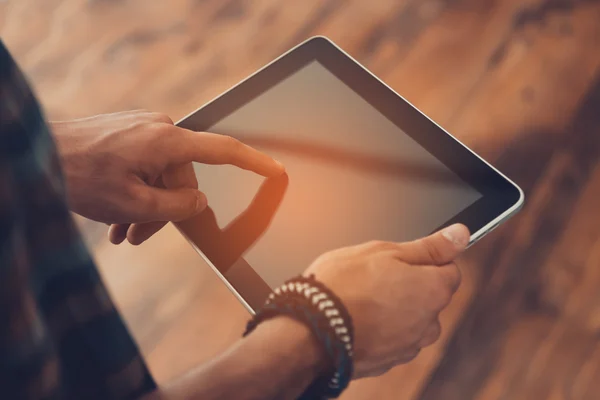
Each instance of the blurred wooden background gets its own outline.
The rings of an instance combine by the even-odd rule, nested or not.
[[[528,204],[520,215],[475,246],[460,263],[466,279],[450,309],[443,316],[444,338],[408,365],[398,367],[382,377],[352,383],[344,399],[442,399],[447,400],[600,399],[600,105],[600,0],[185,0],[0,0],[0,34],[30,77],[52,120],[141,107],[167,113],[177,120],[296,43],[314,34],[326,34],[434,119],[517,181],[527,191]],[[159,382],[163,382],[221,351],[240,335],[248,315],[171,226],[141,247],[109,245],[103,236],[105,228],[83,223],[104,277]]]

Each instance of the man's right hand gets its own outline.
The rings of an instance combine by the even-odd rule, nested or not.
[[[419,353],[420,349],[433,343],[439,338],[441,329],[438,317],[441,310],[447,306],[460,283],[461,275],[454,261],[464,250],[468,244],[470,236],[468,229],[462,225],[454,225],[428,237],[412,242],[402,243],[380,242],[376,241],[357,246],[339,249],[322,255],[307,269],[306,274],[312,274],[338,295],[352,316],[355,329],[355,348],[354,353],[355,365],[354,378],[380,375],[396,365],[410,361]]]

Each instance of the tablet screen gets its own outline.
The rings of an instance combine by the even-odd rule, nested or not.
[[[228,166],[195,165],[200,188],[207,196],[210,208],[207,212],[222,231],[228,226],[232,233],[217,247],[222,256],[241,256],[271,288],[302,272],[321,254],[330,250],[371,240],[406,241],[427,235],[482,197],[481,193],[463,181],[398,127],[316,60],[312,61],[268,90],[220,120],[206,130],[233,136],[281,161],[286,167],[288,177],[264,183],[264,177]],[[233,259],[228,262],[222,261],[217,267],[233,274],[239,264]],[[212,262],[211,250],[200,247]],[[252,215],[239,219],[245,210]]]

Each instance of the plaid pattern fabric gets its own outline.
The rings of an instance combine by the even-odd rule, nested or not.
[[[0,399],[114,399],[135,398],[154,389],[155,385],[141,356],[127,329],[110,299],[97,270],[78,232],[66,205],[65,188],[55,148],[39,106],[19,69],[0,40]]]

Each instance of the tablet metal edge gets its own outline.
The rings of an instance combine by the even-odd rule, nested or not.
[[[320,38],[326,40],[367,72],[395,94],[411,106],[441,130],[462,146],[467,150],[478,158],[489,167],[505,179],[519,191],[519,200],[512,206],[493,220],[476,232],[471,234],[470,242],[467,248],[473,245],[473,244],[492,231],[511,216],[521,209],[524,203],[525,195],[521,188],[505,175],[493,166],[455,137],[411,103],[373,73],[330,39],[322,35],[316,35],[306,40],[299,45],[301,45],[315,38]]]
[[[221,280],[226,286],[252,315],[255,315],[255,311],[238,292],[225,277],[221,272],[196,245],[192,240],[190,240],[183,230],[178,226],[177,222],[173,222],[173,224],[178,230],[181,234],[186,240],[193,248],[204,260]]]
[[[398,93],[353,57],[326,36],[320,35],[316,35],[307,39],[293,47],[225,91],[206,102],[195,110],[189,113],[174,124],[177,125],[220,97],[233,90],[252,77],[311,40],[319,38],[326,40],[373,77],[416,110],[454,140],[478,158],[489,167],[504,178],[518,190],[520,195],[519,199],[516,203],[476,232],[471,234],[470,241],[468,247],[470,247],[501,224],[518,211],[523,206],[525,197],[523,190],[510,179],[455,137]],[[202,257],[229,289],[252,315],[256,313],[250,306],[227,280],[223,275],[204,254],[185,234],[175,223],[174,224],[180,232],[192,246]]]

